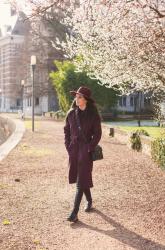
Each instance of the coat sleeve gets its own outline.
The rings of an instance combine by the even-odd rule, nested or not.
[[[65,120],[64,131],[64,141],[67,152],[70,144],[70,126],[68,118],[68,114]]]
[[[92,139],[88,145],[88,152],[94,151],[95,148],[99,142],[101,138],[102,132],[101,123],[101,119],[99,115],[97,114],[94,119],[93,124],[93,135]]]

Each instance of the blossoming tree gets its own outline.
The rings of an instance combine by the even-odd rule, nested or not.
[[[129,93],[136,90],[140,91],[149,92],[154,95],[161,94],[165,92],[165,25],[165,5],[164,0],[81,0],[56,0],[42,1],[26,0],[32,5],[32,17],[41,15],[45,15],[49,21],[54,19],[55,14],[61,11],[62,15],[61,22],[67,27],[66,32],[66,37],[62,40],[56,35],[51,38],[52,45],[57,49],[65,50],[66,57],[72,59],[76,64],[79,71],[86,69],[90,77],[98,79],[101,84],[111,88],[116,88],[120,90],[124,93]],[[33,24],[37,27],[37,21]]]
[[[126,0],[120,1],[113,0],[111,1],[86,1],[74,10],[72,17],[65,20],[73,27],[71,34],[67,36],[67,43],[62,44],[70,58],[75,58],[75,62],[80,70],[87,68],[90,76],[95,77],[100,80],[102,84],[108,87],[116,87],[124,92],[128,92],[136,90],[150,91],[154,94],[165,92],[165,75],[164,71],[165,65],[165,5],[164,1],[158,0],[128,1]],[[77,61],[76,55],[80,56]]]

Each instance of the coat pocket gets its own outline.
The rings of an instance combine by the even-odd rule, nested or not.
[[[69,145],[68,150],[69,155],[72,155],[73,151],[73,144],[72,141]]]

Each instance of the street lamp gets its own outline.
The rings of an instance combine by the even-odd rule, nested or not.
[[[22,94],[22,114],[23,112],[23,101],[24,93],[24,89],[25,81],[23,80],[21,80]]]
[[[34,73],[36,65],[36,56],[34,55],[31,56],[31,60],[32,74],[32,130],[34,133]]]

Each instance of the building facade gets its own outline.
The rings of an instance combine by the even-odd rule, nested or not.
[[[12,110],[19,108],[21,105],[20,88],[20,84],[21,74],[19,74],[19,55],[20,57],[19,51],[21,50],[24,39],[24,37],[23,36],[11,35],[7,35],[5,36],[0,38],[0,111],[3,112],[9,112]]]
[[[128,95],[124,95],[119,98],[116,108],[119,111],[134,113],[136,113],[140,111],[142,113],[149,113],[153,111],[153,107],[152,98],[148,95],[141,92],[139,92],[132,94]]]
[[[43,112],[54,111],[58,110],[58,103],[57,96],[51,82],[49,78],[49,73],[52,67],[53,62],[54,58],[54,54],[47,50],[47,54],[43,53],[42,55],[42,49],[36,50],[36,48],[32,46],[32,41],[33,39],[30,31],[31,27],[29,22],[24,22],[25,17],[24,13],[18,13],[18,14],[11,12],[11,19],[9,23],[1,28],[0,33],[0,112],[16,112],[20,109],[24,111],[25,115],[32,115],[32,69],[30,63],[31,55],[36,55],[37,59],[37,63],[35,71],[34,92],[34,110],[35,114],[42,114]]]

